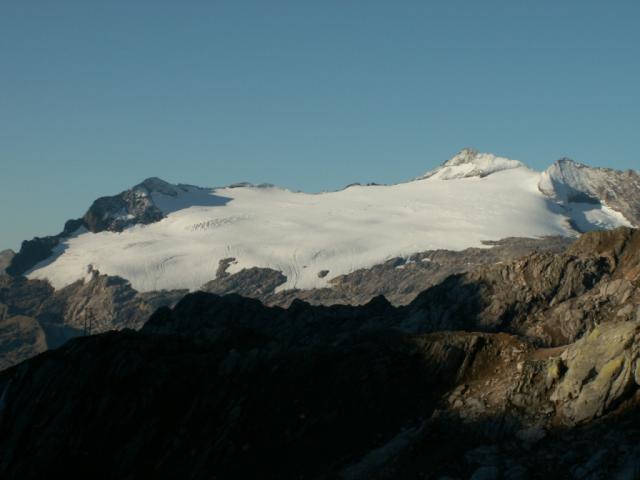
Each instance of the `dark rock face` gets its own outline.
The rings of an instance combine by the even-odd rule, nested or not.
[[[585,235],[563,254],[537,253],[505,264],[485,265],[426,290],[407,306],[395,307],[380,296],[361,306],[314,306],[296,299],[287,310],[235,295],[218,296],[202,292],[187,295],[172,308],[159,308],[139,332],[128,330],[75,339],[61,347],[0,373],[2,404],[0,424],[0,476],[7,479],[63,474],[117,478],[334,478],[359,479],[430,478],[634,478],[638,471],[640,376],[640,231],[627,229]],[[30,303],[20,303],[27,313]]]
[[[9,275],[21,275],[38,263],[53,255],[53,249],[59,244],[60,236],[41,238],[37,237],[31,240],[26,240],[22,242],[21,249],[12,259],[9,265],[5,270]]]
[[[147,224],[159,221],[164,217],[163,212],[153,203],[152,193],[160,193],[164,195],[176,196],[178,192],[172,185],[157,178],[150,178],[135,186],[117,195],[97,198],[82,218],[67,221],[62,232],[55,236],[37,237],[31,240],[23,241],[20,251],[15,255],[6,271],[11,275],[21,275],[27,272],[37,264],[53,255],[54,249],[65,238],[69,237],[82,228],[95,233],[103,231],[121,231],[125,228],[135,224]]]
[[[111,231],[120,231],[129,226],[136,224],[147,224],[157,222],[164,217],[163,212],[154,204],[151,194],[156,192],[171,196],[177,196],[177,190],[168,183],[156,178],[149,178],[131,189],[114,196],[98,198],[91,206],[83,218],[84,225],[90,232]]]

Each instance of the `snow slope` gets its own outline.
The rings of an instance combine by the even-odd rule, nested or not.
[[[154,191],[153,201],[167,217],[156,223],[130,227],[119,233],[106,231],[98,233],[80,231],[57,247],[54,257],[36,266],[27,276],[34,278],[48,278],[57,289],[84,277],[89,266],[106,274],[123,276],[139,291],[179,288],[196,289],[215,277],[219,260],[233,256],[238,260],[229,269],[230,274],[251,266],[269,267],[283,272],[289,280],[281,288],[308,288],[325,286],[330,278],[382,262],[387,259],[430,249],[458,250],[511,236],[573,235],[571,212],[539,190],[541,173],[529,169],[519,162],[470,151],[463,151],[440,168],[415,181],[389,186],[353,186],[338,192],[307,194],[270,186],[205,189],[180,185],[173,196]],[[618,226],[627,222],[617,213],[592,205],[577,215],[586,229]],[[320,270],[329,270],[329,275],[319,279]]]

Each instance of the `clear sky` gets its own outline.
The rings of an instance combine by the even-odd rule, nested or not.
[[[0,0],[0,247],[17,248],[21,239],[59,233],[66,219],[80,217],[95,197],[119,192],[150,176],[205,186],[219,186],[239,181],[268,182],[308,192],[335,189],[356,181],[398,182],[417,176],[467,146],[518,159],[540,170],[564,155],[595,166],[639,169],[640,97],[640,1],[521,1],[515,0],[323,1],[196,1]]]

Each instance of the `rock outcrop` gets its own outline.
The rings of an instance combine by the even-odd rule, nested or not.
[[[59,245],[62,240],[82,231],[98,232],[105,231],[121,231],[125,228],[137,224],[147,224],[159,221],[164,218],[164,214],[154,201],[152,194],[157,193],[170,196],[176,196],[181,186],[174,186],[158,178],[149,178],[130,189],[113,196],[102,197],[95,200],[82,218],[67,221],[62,232],[57,235],[44,237],[36,237],[31,240],[23,241],[19,252],[15,255],[7,269],[7,273],[14,275],[21,275],[28,271],[40,262],[52,256],[55,248]]]
[[[565,205],[592,203],[605,205],[622,214],[632,225],[640,226],[640,174],[633,170],[622,171],[604,168],[593,168],[566,158],[557,161],[543,173],[539,186],[539,190]]]

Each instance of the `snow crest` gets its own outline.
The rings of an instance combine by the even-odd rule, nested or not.
[[[434,177],[443,180],[447,180],[474,177],[482,178],[501,171],[517,168],[527,168],[524,164],[519,161],[493,155],[489,153],[481,153],[473,149],[466,148],[434,170],[428,172],[418,179],[424,179]]]

